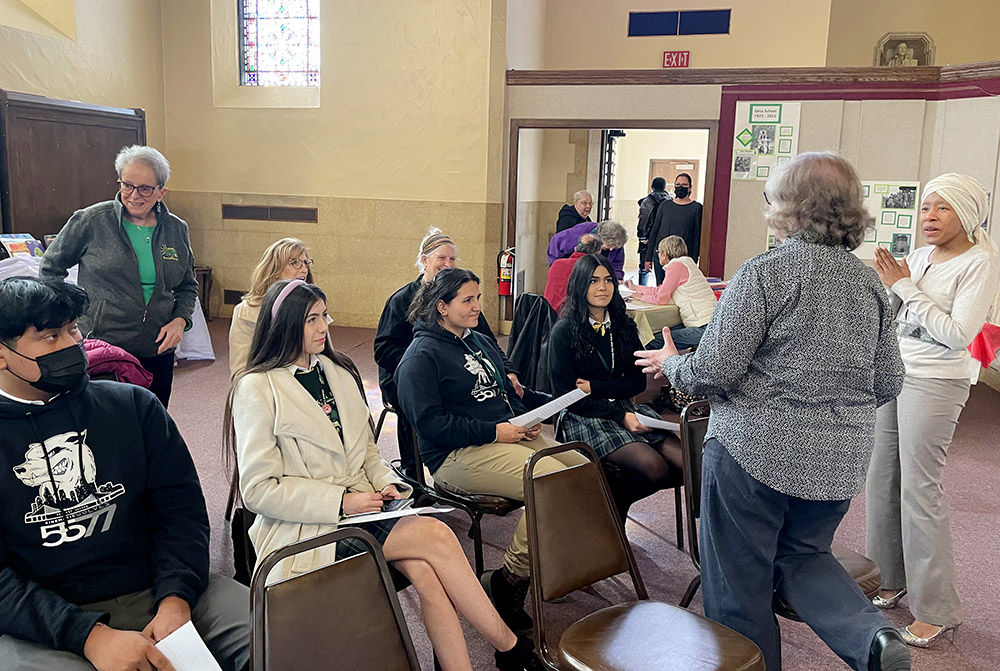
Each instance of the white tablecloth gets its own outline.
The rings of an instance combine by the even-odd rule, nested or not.
[[[657,305],[643,302],[633,299],[626,302],[627,313],[635,320],[638,328],[640,340],[645,347],[655,336],[660,334],[664,327],[671,327],[681,323],[680,313],[678,308],[675,304]]]
[[[196,303],[194,312],[192,316],[192,328],[185,333],[174,353],[177,358],[193,360],[216,360],[206,321],[199,301],[196,296]],[[40,257],[20,256],[11,258],[0,260],[0,279],[16,276],[26,275],[37,277],[40,263]],[[67,281],[75,284],[77,280],[77,266],[68,270]]]

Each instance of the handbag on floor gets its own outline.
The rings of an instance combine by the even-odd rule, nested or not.
[[[234,579],[249,587],[257,558],[248,532],[256,516],[244,507],[240,507],[233,510],[231,524],[231,536],[233,545],[234,573]]]

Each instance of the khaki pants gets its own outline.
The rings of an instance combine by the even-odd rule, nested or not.
[[[453,451],[433,475],[435,480],[469,493],[497,495],[520,501],[524,501],[523,474],[525,465],[533,452],[559,444],[552,439],[541,435],[533,440],[514,444],[504,443],[492,443],[464,448]],[[510,572],[517,576],[525,578],[529,576],[529,565],[526,520],[522,513],[512,541],[505,554],[505,565]],[[534,470],[536,474],[550,473],[571,466],[587,463],[588,459],[574,450],[538,460]]]

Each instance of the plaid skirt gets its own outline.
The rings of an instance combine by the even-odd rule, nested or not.
[[[616,421],[578,415],[567,410],[562,410],[557,421],[557,437],[564,442],[584,442],[591,446],[602,459],[626,444],[636,442],[644,442],[650,444],[659,444],[671,434],[665,431],[655,430],[640,434],[630,431]],[[611,400],[612,405],[626,412],[636,412],[658,420],[663,418],[646,404],[634,404],[631,400]]]
[[[352,526],[363,530],[371,534],[381,546],[385,541],[394,525],[402,518],[393,518],[353,525],[341,523],[341,526]],[[337,561],[368,551],[367,546],[362,542],[353,538],[349,538],[337,543],[336,556]]]

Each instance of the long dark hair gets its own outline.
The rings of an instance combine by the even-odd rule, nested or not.
[[[423,282],[414,296],[407,314],[407,318],[412,324],[421,321],[429,325],[439,324],[440,315],[437,309],[438,300],[449,303],[455,298],[462,286],[469,282],[479,283],[479,278],[472,271],[458,268],[446,268],[441,270],[431,282]]]
[[[248,374],[264,372],[292,365],[301,356],[305,320],[310,308],[318,301],[326,302],[326,294],[314,284],[302,283],[292,289],[280,304],[276,316],[272,319],[272,309],[278,296],[287,285],[296,280],[281,280],[273,284],[264,296],[252,339],[247,366],[234,377],[228,397],[224,415],[224,439],[227,463],[232,463],[236,453],[235,432],[232,413],[234,392],[239,381]],[[349,372],[354,379],[367,407],[367,400],[362,379],[354,362],[346,355],[333,349],[328,337],[322,354]],[[369,425],[374,431],[374,425],[369,414]]]
[[[624,300],[620,295],[617,275],[609,260],[601,254],[589,254],[577,259],[568,281],[566,297],[562,305],[560,316],[568,322],[572,336],[571,343],[577,357],[583,359],[593,354],[595,350],[591,340],[592,330],[588,321],[589,309],[587,294],[592,275],[599,265],[606,268],[614,280],[614,292],[607,309],[611,322],[611,330],[615,338],[622,343],[623,351],[631,353],[641,348],[638,336],[638,330],[634,321],[627,313]]]

